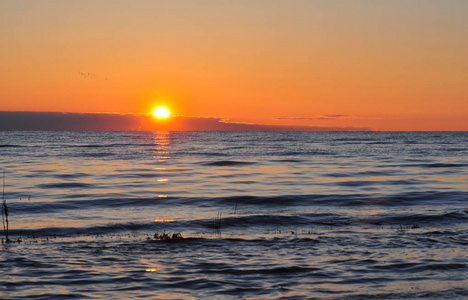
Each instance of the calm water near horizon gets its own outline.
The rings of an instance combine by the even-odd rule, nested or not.
[[[468,132],[28,132],[2,131],[0,135],[0,170],[5,170],[5,195],[9,209],[10,233],[15,242],[0,245],[0,299],[133,298],[189,299],[398,299],[403,298],[468,299]],[[180,233],[185,239],[168,241],[152,241],[154,233]]]

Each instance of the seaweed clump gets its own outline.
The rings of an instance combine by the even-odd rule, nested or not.
[[[174,233],[171,235],[164,232],[161,234],[160,234],[156,232],[154,235],[153,240],[160,240],[158,241],[165,240],[178,240],[183,239],[183,237],[180,232],[178,233]]]

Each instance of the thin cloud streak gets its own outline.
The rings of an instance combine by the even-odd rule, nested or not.
[[[352,115],[342,114],[328,114],[326,115],[317,115],[309,117],[276,117],[271,119],[274,120],[381,120],[385,118],[375,117],[365,117]],[[390,118],[386,118],[384,119],[388,119]]]
[[[327,120],[346,119],[355,119],[356,117],[350,115],[338,114],[332,114],[328,115],[318,115],[310,117],[278,117],[272,119],[274,120]]]

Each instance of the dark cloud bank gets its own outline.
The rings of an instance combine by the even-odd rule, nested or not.
[[[292,126],[270,125],[239,123],[230,122],[222,118],[211,117],[207,118],[203,117],[194,117],[176,116],[166,120],[158,120],[149,115],[141,114],[86,113],[31,112],[0,112],[0,130],[33,130],[56,131],[150,131],[158,130],[179,131],[366,131],[371,129],[362,127],[330,127],[308,126]]]

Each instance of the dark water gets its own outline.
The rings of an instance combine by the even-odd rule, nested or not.
[[[308,298],[397,299],[405,298],[468,299],[468,132],[421,132],[403,133],[381,132],[107,132],[0,132],[0,168],[5,169],[5,188],[13,243],[0,245],[0,299],[128,298],[199,299],[300,299]],[[184,240],[152,241],[155,232],[181,233]]]

